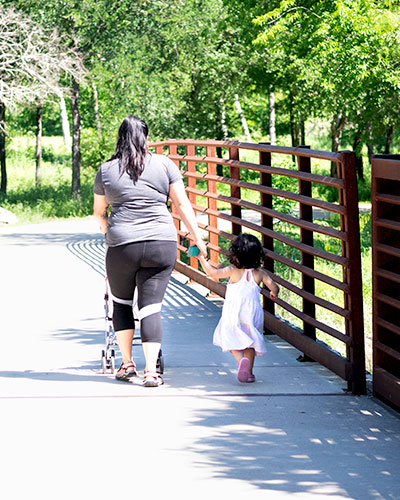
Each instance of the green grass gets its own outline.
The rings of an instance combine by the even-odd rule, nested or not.
[[[31,136],[14,138],[7,148],[7,163],[8,185],[7,194],[0,193],[0,205],[15,214],[19,224],[28,223],[37,223],[57,218],[83,217],[91,214],[93,201],[92,190],[94,176],[95,172],[90,170],[83,170],[81,174],[81,198],[77,199],[71,195],[71,182],[72,174],[70,156],[60,137],[43,137],[42,183],[40,187],[35,186],[35,162],[34,158],[35,138]]]

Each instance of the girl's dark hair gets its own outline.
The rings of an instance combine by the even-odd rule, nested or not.
[[[232,242],[229,251],[228,259],[231,264],[238,268],[244,268],[248,269],[261,267],[261,263],[265,256],[264,250],[258,238],[248,233],[244,233],[238,235]]]
[[[145,158],[147,153],[146,142],[148,134],[148,128],[146,122],[134,116],[130,115],[124,119],[119,128],[118,137],[115,154],[109,160],[119,159],[121,171],[126,171],[133,181],[137,181],[144,169]]]

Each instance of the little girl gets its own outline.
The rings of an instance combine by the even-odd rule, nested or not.
[[[204,257],[200,256],[199,259],[206,274],[217,280],[223,278],[229,277],[221,318],[214,332],[213,344],[221,347],[224,352],[230,351],[238,363],[237,379],[241,382],[250,383],[255,381],[253,370],[255,356],[264,354],[266,350],[262,333],[264,316],[259,295],[261,281],[270,291],[270,298],[276,300],[279,289],[264,269],[259,268],[265,255],[260,241],[254,236],[250,234],[240,234],[233,241],[230,247],[228,259],[232,266],[217,268],[212,267]]]

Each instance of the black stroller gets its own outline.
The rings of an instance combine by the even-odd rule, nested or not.
[[[102,370],[104,374],[109,373],[113,374],[115,371],[115,352],[118,345],[117,340],[112,321],[112,303],[108,280],[106,276],[105,283],[104,305],[105,317],[105,348],[102,350],[101,361]],[[162,350],[160,349],[157,361],[157,371],[160,375],[164,373],[164,362]],[[133,339],[133,345],[141,345],[141,340],[140,336],[135,336]],[[135,327],[139,326],[139,321],[136,317],[135,313],[136,295],[134,301],[134,305]],[[135,332],[137,331],[136,327]]]

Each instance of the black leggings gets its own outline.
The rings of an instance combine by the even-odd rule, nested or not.
[[[106,268],[113,301],[113,322],[115,331],[135,328],[132,308],[135,289],[137,286],[140,327],[142,342],[161,342],[162,338],[161,309],[163,298],[173,269],[176,261],[177,249],[176,241],[148,241],[146,242],[136,242],[114,247],[109,247],[106,256]]]

